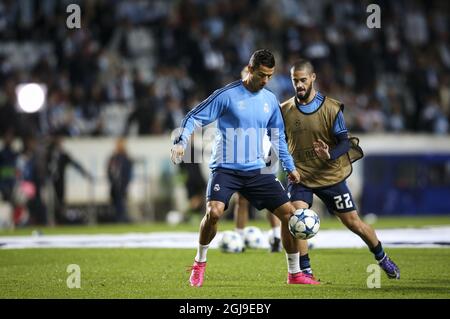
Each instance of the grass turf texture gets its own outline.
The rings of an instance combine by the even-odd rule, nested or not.
[[[192,262],[196,250],[190,249],[47,249],[0,250],[0,298],[189,298],[234,298],[238,299],[257,298],[281,298],[285,299],[306,298],[450,298],[450,274],[447,269],[450,262],[450,249],[397,249],[387,250],[402,269],[401,281],[388,280],[381,271],[381,288],[367,289],[367,278],[371,273],[366,272],[367,266],[375,262],[367,249],[315,249],[310,252],[314,269],[323,284],[317,287],[286,285],[286,263],[284,253],[270,254],[264,250],[249,250],[242,254],[224,254],[214,248],[208,252],[209,261],[204,288],[193,288],[188,286],[189,273],[184,271]],[[124,225],[33,227],[0,231],[0,236],[30,235],[33,230],[40,229],[45,235],[58,234],[85,234],[170,231],[198,231],[198,220],[193,222],[170,227],[163,223],[151,223]],[[399,227],[423,227],[439,225],[450,225],[450,218],[446,216],[429,217],[397,217],[381,218],[373,225],[376,229]],[[69,275],[66,271],[68,264],[78,264],[81,268],[81,289],[67,289],[66,282]],[[321,229],[344,229],[336,218],[322,218]],[[269,228],[267,220],[260,219],[249,222],[265,231]],[[219,231],[235,228],[232,221],[221,220]]]
[[[317,249],[309,251],[316,274],[321,280],[321,286],[286,285],[286,263],[284,253],[269,253],[264,250],[249,250],[242,254],[225,254],[215,249],[211,249],[208,254],[209,263],[206,272],[206,279],[203,288],[189,287],[188,282],[189,273],[184,270],[191,264],[195,251],[191,249],[28,249],[25,250],[0,250],[0,298],[176,298],[188,299],[193,298],[229,298],[234,299],[257,298],[281,298],[285,299],[308,298],[450,298],[450,273],[447,268],[450,263],[450,249],[389,249],[388,252],[401,268],[402,276],[400,281],[388,280],[385,274],[381,271],[381,288],[367,289],[367,277],[373,273],[366,272],[367,266],[375,262],[368,249]],[[81,289],[68,289],[65,283],[69,275],[66,271],[68,264],[78,264],[81,269]]]

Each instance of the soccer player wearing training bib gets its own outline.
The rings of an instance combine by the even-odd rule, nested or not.
[[[201,287],[203,283],[209,244],[216,235],[218,221],[223,214],[233,193],[238,192],[258,209],[266,208],[277,216],[282,221],[281,232],[283,245],[286,251],[288,267],[288,284],[319,284],[301,272],[298,261],[299,255],[295,240],[290,234],[288,228],[288,220],[295,210],[284,188],[277,178],[266,170],[263,147],[263,138],[267,134],[293,184],[299,183],[299,174],[295,168],[292,156],[288,153],[284,132],[284,126],[279,103],[274,94],[264,88],[274,72],[275,62],[273,54],[267,50],[258,50],[251,57],[248,65],[249,73],[243,80],[236,81],[216,91],[186,115],[181,125],[181,133],[175,138],[171,153],[172,162],[177,163],[181,161],[189,138],[196,126],[204,126],[217,120],[217,134],[209,166],[211,170],[206,193],[207,203],[206,213],[201,222],[198,247],[189,281],[191,286]]]
[[[291,67],[291,79],[296,95],[282,104],[282,114],[284,120],[289,151],[293,156],[296,167],[300,174],[300,183],[289,183],[288,188],[291,201],[296,208],[311,208],[314,193],[322,200],[330,213],[336,215],[346,227],[359,236],[367,245],[380,266],[386,273],[389,278],[400,279],[400,271],[396,264],[387,256],[373,228],[362,221],[359,216],[350,191],[346,184],[346,180],[352,172],[352,163],[363,156],[362,150],[358,145],[358,139],[349,136],[343,116],[344,105],[338,101],[323,95],[314,89],[314,83],[316,75],[312,64],[306,60],[299,60]],[[300,261],[300,269],[313,278],[306,241],[299,241]]]

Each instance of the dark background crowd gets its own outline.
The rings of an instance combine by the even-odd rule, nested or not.
[[[310,58],[316,66],[319,87],[325,94],[345,102],[347,126],[354,132],[425,132],[437,134],[449,134],[450,100],[449,70],[450,66],[449,25],[449,1],[399,1],[259,0],[181,0],[177,1],[109,0],[70,1],[58,0],[1,0],[0,8],[0,133],[12,126],[18,135],[48,136],[56,133],[68,136],[103,136],[165,134],[177,127],[186,111],[222,85],[238,78],[252,51],[259,48],[269,48],[277,54],[277,72],[269,86],[282,100],[292,95],[288,66],[298,57]],[[15,88],[18,83],[30,81],[44,83],[48,88],[46,109],[36,114],[23,114],[16,111]],[[66,28],[66,6],[77,2],[81,8],[81,29]],[[365,10],[371,2],[381,7],[381,28],[369,29],[365,23],[370,13]]]
[[[268,86],[282,101],[293,95],[289,72],[290,65],[301,56],[312,60],[318,77],[317,85],[320,92],[344,102],[346,123],[351,132],[424,133],[448,136],[450,116],[450,59],[449,22],[450,2],[442,0],[423,1],[411,0],[379,1],[341,0],[172,0],[0,0],[0,133],[4,138],[0,152],[0,188],[3,200],[14,202],[14,223],[28,223],[30,218],[24,215],[26,204],[34,223],[47,223],[48,205],[52,206],[56,222],[64,223],[64,171],[71,164],[90,181],[94,177],[61,148],[61,137],[145,136],[169,134],[179,125],[185,113],[218,88],[239,78],[252,52],[260,48],[268,48],[276,54],[276,72]],[[111,197],[118,221],[126,221],[125,203],[127,186],[131,178],[131,162],[121,139],[108,163],[107,173],[111,186]],[[16,102],[16,86],[28,82],[37,82],[47,86],[47,100],[42,110],[32,114],[20,112]],[[78,4],[81,9],[81,28],[69,29],[66,23],[71,13],[66,11],[68,4]],[[369,28],[367,6],[372,3],[378,4],[381,10],[380,28]],[[187,169],[190,206],[193,210],[201,206],[196,198],[203,197],[203,189],[195,193],[189,190],[189,176],[200,175]],[[53,200],[44,204],[41,194],[47,182],[53,185]],[[23,148],[18,152],[10,144],[18,137]]]

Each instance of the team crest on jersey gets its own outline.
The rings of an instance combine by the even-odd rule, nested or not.
[[[269,107],[268,103],[265,103],[264,106],[264,112],[267,113],[269,112]]]
[[[245,105],[244,101],[239,101],[238,104],[238,109],[240,110],[244,110],[245,109]]]
[[[220,192],[220,185],[219,184],[215,184],[214,187],[214,191],[218,192],[219,190]]]
[[[305,129],[302,125],[301,121],[300,120],[296,120],[294,124],[295,126],[294,130],[298,132],[303,132],[307,130],[308,129]]]

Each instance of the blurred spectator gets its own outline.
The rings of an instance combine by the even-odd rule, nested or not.
[[[55,134],[67,136],[72,136],[79,135],[77,130],[75,126],[73,109],[69,104],[67,98],[63,92],[59,90],[55,90],[49,93],[47,108],[42,112],[41,129],[43,132],[49,135],[55,135]]]
[[[429,34],[426,13],[424,10],[422,3],[416,1],[412,1],[410,6],[408,6],[404,13],[405,13],[405,19],[404,36],[408,43],[414,46],[421,46],[425,45],[428,41]]]
[[[383,112],[379,103],[375,100],[371,100],[368,104],[367,109],[359,113],[360,119],[360,126],[364,132],[381,132],[385,131],[386,125],[386,118]]]
[[[1,72],[2,71],[1,58],[0,59],[0,133],[2,136],[12,129],[16,129],[19,133],[22,131],[20,125],[19,113],[16,111],[14,103],[15,103],[15,86],[14,88],[15,83],[12,79],[8,80],[2,83],[3,78]]]
[[[178,128],[181,123],[183,119],[185,114],[186,114],[179,100],[172,97],[168,97],[166,101],[167,112],[167,116],[165,122],[164,129],[165,127],[166,132],[170,133],[176,128]]]
[[[142,89],[144,91],[136,101],[136,106],[134,110],[129,114],[126,125],[124,135],[128,135],[131,127],[134,122],[138,123],[137,124],[137,129],[138,135],[160,134],[162,129],[161,125],[158,122],[158,115],[162,109],[162,103],[160,99],[155,95],[154,87],[153,83],[149,85],[142,85],[141,91]]]
[[[110,191],[111,201],[114,211],[116,222],[128,222],[130,221],[127,210],[127,198],[128,186],[132,178],[132,172],[133,164],[126,151],[125,139],[119,138],[116,142],[115,150],[109,159],[107,167],[107,173],[110,186]]]
[[[14,207],[14,221],[15,225],[22,226],[30,224],[47,224],[47,218],[44,205],[41,197],[43,184],[43,173],[40,164],[40,158],[38,152],[36,139],[32,137],[25,137],[23,140],[23,149],[19,155],[17,161],[17,178],[13,193]]]
[[[62,136],[56,134],[52,139],[48,147],[46,161],[47,175],[50,179],[53,190],[53,203],[49,203],[54,211],[55,222],[58,224],[63,224],[69,222],[66,216],[65,193],[66,185],[65,173],[69,164],[92,183],[93,178],[83,166],[64,150],[62,143]]]
[[[388,119],[388,128],[390,131],[398,133],[403,131],[405,127],[405,120],[402,111],[401,106],[398,102],[394,102],[392,105],[392,110],[391,115]]]
[[[444,113],[447,117],[449,120],[450,118],[450,75],[448,74],[447,74],[441,77],[439,92],[440,102],[441,106]]]
[[[17,160],[19,154],[13,148],[12,144],[14,140],[14,134],[12,130],[8,130],[5,134],[3,138],[3,143],[2,148],[0,152],[0,193],[4,201],[12,203],[12,195],[16,180],[16,176]]]
[[[439,105],[435,96],[432,96],[427,99],[425,106],[423,110],[421,126],[425,131],[432,132],[436,134],[442,135],[443,134],[447,134],[449,130],[449,125],[448,118],[443,111],[441,106]]]
[[[289,96],[288,66],[296,59],[302,56],[311,58],[323,76],[317,84],[331,93],[331,87],[340,88],[335,96],[346,96],[350,130],[368,130],[360,125],[371,121],[367,104],[358,101],[374,99],[382,105],[375,113],[378,118],[395,116],[395,122],[376,127],[400,132],[416,132],[424,130],[431,108],[424,112],[429,95],[439,95],[439,120],[436,129],[425,129],[430,133],[443,134],[450,115],[448,103],[448,82],[450,64],[449,27],[450,2],[437,0],[423,1],[381,1],[381,29],[369,29],[366,24],[368,3],[350,0],[334,3],[327,0],[302,1],[286,0],[280,1],[254,0],[180,1],[175,0],[137,1],[117,0],[77,1],[82,8],[82,28],[73,30],[62,27],[66,19],[65,7],[70,1],[2,1],[0,5],[0,135],[13,125],[20,137],[30,133],[48,135],[58,132],[68,136],[88,136],[129,134],[132,123],[138,123],[138,135],[165,133],[164,121],[176,120],[175,104],[186,107],[189,96],[195,92],[208,92],[224,85],[239,74],[241,62],[255,49],[265,47],[277,52],[277,70],[271,85],[281,102]],[[15,108],[15,88],[18,83],[36,80],[48,86],[48,103],[37,126],[36,116],[20,115]],[[401,108],[392,104],[395,100],[377,93],[387,77],[392,79],[389,85],[399,90]],[[120,127],[117,123],[128,119],[128,127]],[[114,119],[116,130],[109,126]],[[154,113],[153,103],[159,107]]]

